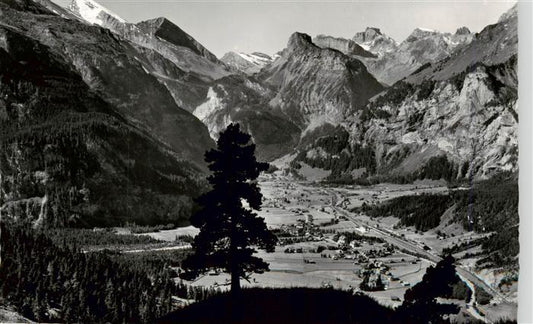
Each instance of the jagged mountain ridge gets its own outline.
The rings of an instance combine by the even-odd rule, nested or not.
[[[334,177],[353,180],[363,172],[374,170],[376,179],[391,179],[399,181],[408,181],[431,174],[451,181],[471,175],[475,178],[488,178],[502,171],[517,172],[517,92],[518,80],[516,76],[517,34],[516,12],[514,7],[496,24],[488,26],[454,54],[441,61],[428,65],[374,97],[358,116],[347,122],[346,131],[337,131],[334,138],[345,138],[342,144],[333,146],[323,139],[301,149],[295,161],[301,161],[313,166],[332,170]],[[375,159],[354,165],[340,163],[371,154]],[[505,51],[498,51],[494,48],[501,46],[501,40],[507,40]],[[478,49],[488,49],[476,56],[472,54]]]
[[[215,63],[219,63],[219,61],[213,53],[212,53],[187,33],[170,21],[163,17],[159,17],[154,19],[143,21],[136,24],[141,30],[149,35],[165,40],[175,45],[185,47],[206,58]]]
[[[308,35],[296,33],[290,37],[287,46],[276,60],[266,66],[253,77],[224,78],[216,81],[211,87],[206,101],[195,109],[194,114],[206,124],[213,136],[231,122],[243,122],[244,126],[252,135],[258,146],[259,153],[263,158],[272,159],[291,152],[300,141],[301,137],[310,134],[312,130],[325,124],[337,125],[345,120],[346,116],[353,114],[372,97],[384,88],[368,72],[362,63],[355,58],[349,57],[336,50],[316,46]],[[252,116],[256,115],[260,120],[267,119],[267,124],[254,122]],[[280,130],[286,135],[281,136]],[[271,129],[266,125],[273,125]]]
[[[406,79],[411,83],[418,83],[426,79],[437,80],[444,80],[452,77],[477,64],[489,66],[501,64],[506,62],[516,55],[518,42],[517,21],[518,17],[517,10],[516,4],[507,12],[502,15],[497,23],[487,26],[473,38],[472,42],[467,45],[460,48],[455,52],[448,59],[437,62],[432,62]],[[514,80],[512,86],[516,86],[516,80]]]
[[[176,106],[170,94],[155,78],[145,72],[141,64],[131,56],[136,50],[106,30],[96,26],[90,26],[74,19],[65,19],[36,2],[17,0],[0,2],[1,27],[0,67],[2,98],[0,102],[0,113],[2,153],[1,159],[2,191],[0,195],[2,212],[17,217],[24,215],[32,222],[54,226],[69,224],[88,226],[120,225],[128,221],[143,223],[172,222],[185,223],[192,208],[192,198],[203,189],[203,174],[201,168],[204,151],[213,145],[205,127],[195,117]],[[135,84],[127,83],[135,79]]]
[[[73,13],[90,24],[95,24],[108,29],[122,36],[139,44],[145,45],[150,48],[157,48],[158,44],[148,44],[151,42],[163,41],[172,45],[190,50],[214,63],[220,63],[216,56],[183,30],[165,18],[161,17],[140,22],[136,24],[129,23],[108,9],[91,0],[72,0],[68,8]]]
[[[378,58],[366,57],[361,57],[361,61],[365,64],[370,72],[381,82],[391,85],[409,75],[425,64],[435,62],[443,59],[453,54],[455,50],[468,43],[473,39],[473,34],[466,28],[459,28],[457,32],[453,34],[440,32],[422,28],[416,28],[404,41],[399,44],[384,34],[378,29],[369,27],[363,32],[358,33],[354,36],[353,40],[370,51],[377,54]]]

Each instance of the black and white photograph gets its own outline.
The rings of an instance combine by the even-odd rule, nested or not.
[[[0,323],[275,323],[434,324],[533,323],[531,249],[531,202],[531,162],[523,145],[533,139],[521,132],[532,127],[531,110],[531,62],[531,29],[531,3],[526,1],[454,0],[409,1],[275,0],[0,0]]]

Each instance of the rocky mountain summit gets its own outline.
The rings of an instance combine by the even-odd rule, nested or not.
[[[366,104],[367,100],[383,89],[361,62],[338,51],[327,48],[321,48],[313,43],[310,36],[302,33],[294,33],[290,38],[287,46],[276,60],[266,66],[252,78],[243,76],[220,79],[210,88],[207,101],[195,109],[194,114],[207,125],[213,137],[230,122],[237,121],[243,123],[256,140],[260,154],[271,159],[291,152],[300,141],[301,137],[323,124],[337,125]],[[268,119],[267,124],[251,120],[254,114],[261,120]],[[284,138],[276,131],[284,128]],[[275,133],[267,126],[274,124]],[[260,138],[264,138],[269,143],[264,143]],[[280,119],[286,122],[280,123]]]
[[[333,124],[338,124],[355,111],[366,104],[367,100],[382,90],[382,87],[359,60],[347,56],[337,51],[326,48],[321,48],[313,43],[310,36],[302,33],[294,33],[290,38],[287,46],[281,53],[279,58],[264,69],[258,77],[266,84],[276,89],[276,95],[270,101],[270,105],[278,107],[304,130],[326,121]]]
[[[380,29],[375,27],[367,27],[364,32],[357,32],[351,40],[358,44],[366,50],[376,54],[379,56],[383,56],[386,53],[394,51],[397,49],[398,45],[396,41],[390,37],[382,33]]]
[[[473,67],[482,65],[487,66],[499,65],[507,62],[517,55],[518,49],[517,14],[516,5],[500,17],[498,23],[487,26],[480,33],[476,34],[468,44],[460,47],[448,58],[444,60],[432,62],[407,78],[410,83],[418,83],[425,79],[442,80],[449,78]],[[509,85],[516,86],[516,80],[501,81]]]
[[[242,72],[248,75],[254,74],[258,72],[265,66],[272,62],[274,59],[270,56],[264,53],[256,52],[250,54],[239,52],[227,52],[221,59],[222,62],[238,71]]]

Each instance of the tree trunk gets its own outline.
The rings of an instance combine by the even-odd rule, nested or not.
[[[241,293],[240,278],[238,270],[234,268],[234,269],[231,273],[231,277],[230,308],[229,310],[230,314],[230,318],[235,322],[241,322],[242,318],[241,313],[242,309],[241,302]]]
[[[235,222],[234,217],[231,218],[230,255],[230,260],[231,282],[231,294],[234,300],[240,293],[240,275],[237,248],[235,241],[237,234],[237,230]]]
[[[236,297],[237,296],[240,294],[241,287],[240,284],[240,277],[237,269],[234,269],[231,274],[231,291],[232,295]]]

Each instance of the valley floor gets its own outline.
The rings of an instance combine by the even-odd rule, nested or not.
[[[436,229],[425,232],[416,231],[413,227],[398,227],[398,218],[371,218],[361,213],[350,212],[354,207],[381,202],[398,196],[446,193],[451,190],[442,183],[433,181],[402,185],[394,184],[381,184],[367,187],[353,186],[328,187],[311,182],[298,182],[278,174],[261,176],[260,183],[265,202],[260,213],[270,228],[301,239],[283,242],[273,253],[257,253],[270,264],[270,272],[254,274],[249,282],[243,282],[243,286],[262,287],[334,287],[340,289],[359,291],[359,286],[363,279],[361,275],[369,261],[378,265],[386,284],[386,290],[370,292],[364,292],[382,304],[395,307],[402,303],[405,290],[421,281],[427,267],[438,262],[443,248],[478,238],[482,235],[463,230],[459,224],[448,224],[446,217],[442,217],[441,224]],[[501,318],[516,319],[516,290],[504,293],[498,290],[496,280],[490,281],[486,271],[482,274],[475,272],[472,266],[473,259],[463,259],[458,262],[457,271],[463,281],[469,286],[480,286],[492,296],[491,304],[481,306],[474,299],[467,305],[463,300],[460,317],[466,320],[473,317],[490,323]],[[217,287],[223,289],[229,289],[229,276],[225,274],[209,273],[195,280],[191,285]],[[339,233],[355,233],[364,237],[377,237],[382,241],[360,240],[358,246],[343,252],[339,247]],[[153,237],[162,240],[173,241],[177,235],[196,234],[196,229],[189,227],[148,234]],[[437,235],[436,230],[447,234],[445,239]]]

